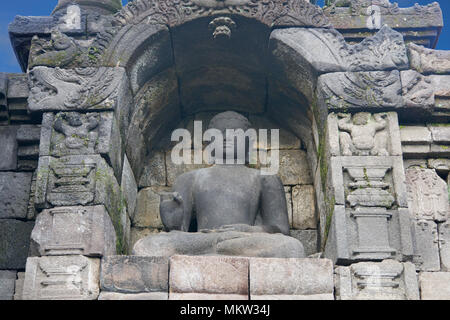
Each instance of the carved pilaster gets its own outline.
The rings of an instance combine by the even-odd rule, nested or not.
[[[329,174],[333,190],[332,201],[334,208],[325,254],[339,264],[360,261],[378,261],[386,259],[407,260],[413,256],[413,239],[406,193],[405,179],[397,114],[392,112],[371,114],[366,112],[353,114],[341,113],[328,115],[328,139],[330,159]]]

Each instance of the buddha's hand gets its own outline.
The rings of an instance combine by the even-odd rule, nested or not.
[[[180,229],[182,223],[183,215],[183,200],[180,194],[176,192],[172,193],[162,193],[161,196],[160,213],[162,221],[167,230],[176,230]]]

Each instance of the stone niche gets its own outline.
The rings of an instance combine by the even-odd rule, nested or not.
[[[264,145],[254,141],[253,148],[258,152],[262,152],[269,160],[272,148],[270,144],[271,140],[270,129],[279,129],[279,144],[280,165],[279,174],[284,186],[291,230],[291,236],[296,238],[304,244],[306,255],[318,253],[318,213],[316,207],[316,198],[313,177],[304,143],[289,128],[281,125],[275,120],[264,114],[254,114],[242,113],[247,116],[252,125],[256,130],[263,129],[268,129],[268,143]],[[139,193],[138,191],[136,208],[131,218],[132,225],[131,234],[131,247],[139,240],[149,234],[163,231],[163,226],[159,211],[161,193],[170,192],[177,177],[190,171],[211,166],[211,160],[204,157],[202,164],[186,164],[178,165],[174,164],[171,158],[172,151],[177,142],[171,141],[171,133],[165,135],[156,148],[145,158],[141,176],[138,180]],[[203,132],[207,130],[211,119],[217,114],[227,110],[217,111],[201,111],[185,117],[174,128],[188,130],[194,139],[194,121],[201,121]],[[204,142],[201,146],[196,146],[192,143],[192,154],[191,159],[193,160],[195,148],[201,148],[203,153],[208,143]],[[257,156],[256,163],[247,165],[253,168],[264,167]]]

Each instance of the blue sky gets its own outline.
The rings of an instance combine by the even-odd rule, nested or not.
[[[2,1],[0,13],[0,72],[21,72],[20,68],[17,62],[11,47],[8,32],[8,24],[13,21],[13,20],[16,15],[32,16],[48,16],[56,5],[58,0],[14,0],[12,1]],[[437,49],[443,49],[450,50],[450,0],[441,0],[439,1],[444,15],[444,22],[446,26],[441,35]],[[425,5],[433,2],[433,0],[391,0],[391,2],[398,2],[400,7],[409,7],[417,3]],[[124,5],[128,0],[123,0]],[[319,0],[319,3],[323,3],[323,0]]]

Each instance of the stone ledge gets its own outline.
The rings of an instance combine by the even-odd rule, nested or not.
[[[333,264],[329,259],[291,259],[255,258],[216,256],[175,256],[170,259],[169,290],[169,300],[259,300],[334,300]]]
[[[249,273],[250,285],[250,300],[256,297],[268,299],[281,299],[288,298],[289,300],[312,299],[328,299],[333,296],[334,287],[333,282],[333,265],[330,259],[282,259],[260,258],[250,258],[250,265]]]
[[[168,292],[169,258],[157,257],[131,256],[109,256],[102,259],[101,274],[100,281],[102,291],[130,294],[147,293],[157,293]]]

